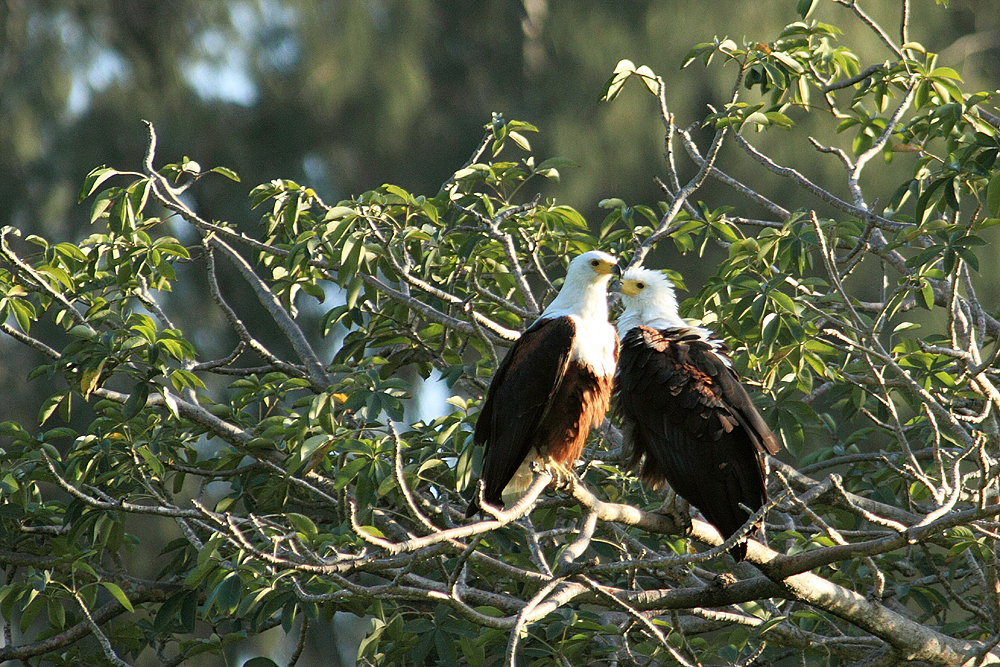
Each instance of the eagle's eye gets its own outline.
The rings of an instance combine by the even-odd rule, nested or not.
[[[590,261],[590,263],[592,267],[596,267],[595,268],[600,266],[600,260],[594,259]]]
[[[642,282],[637,282],[635,285],[637,289],[641,290],[645,288],[645,284]]]

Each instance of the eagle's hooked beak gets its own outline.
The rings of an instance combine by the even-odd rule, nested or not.
[[[623,274],[621,267],[617,264],[611,267],[611,273],[613,277],[608,286],[608,291],[613,292],[621,292],[622,284],[621,278]]]

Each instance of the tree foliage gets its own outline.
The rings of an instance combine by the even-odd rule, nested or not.
[[[605,199],[606,218],[594,227],[572,208],[533,196],[541,180],[559,181],[572,162],[531,152],[532,124],[494,116],[472,158],[431,196],[389,184],[334,205],[292,180],[272,180],[249,192],[263,219],[255,235],[200,216],[187,195],[206,178],[238,178],[228,168],[205,169],[189,159],[157,167],[156,132],[138,169],[94,168],[79,193],[91,208],[94,233],[78,243],[57,243],[7,227],[0,236],[0,331],[49,359],[32,373],[61,381],[34,423],[3,422],[0,520],[4,641],[0,659],[38,664],[182,663],[277,626],[299,635],[298,657],[307,632],[345,611],[370,620],[358,657],[361,664],[703,664],[769,662],[958,664],[999,661],[997,360],[1000,344],[994,281],[980,273],[1000,218],[1000,125],[989,93],[964,93],[959,75],[910,38],[906,11],[896,38],[851,2],[852,28],[877,34],[885,52],[870,66],[843,44],[841,29],[809,19],[812,2],[799,2],[802,17],[768,42],[721,39],[695,46],[684,64],[725,68],[733,78],[732,95],[683,128],[665,105],[665,82],[651,69],[622,60],[603,93],[610,102],[637,76],[654,96],[666,132],[665,200],[652,205]],[[788,451],[770,464],[772,504],[743,564],[734,565],[714,529],[695,519],[690,539],[621,465],[620,438],[613,419],[592,438],[576,482],[545,497],[546,474],[517,505],[480,522],[463,519],[480,455],[470,441],[479,401],[503,350],[552,298],[569,257],[598,246],[638,264],[659,244],[686,253],[723,249],[716,273],[681,308],[734,343],[736,361]],[[196,333],[175,326],[185,308],[170,292],[181,281],[196,282],[239,341],[226,357],[210,359]],[[427,422],[405,420],[410,371],[447,382],[453,412]],[[792,142],[807,114],[830,130],[801,151],[802,164],[779,164],[760,146],[777,133]],[[168,538],[154,568],[131,559],[152,524]],[[809,160],[842,166],[842,181],[817,184],[807,176]],[[773,174],[791,201],[804,192],[814,203],[794,208],[757,185]],[[739,195],[720,203],[696,198],[709,178]],[[234,302],[222,265],[254,294],[257,304]],[[262,343],[261,326],[280,331],[288,346]],[[181,244],[179,226],[197,231],[198,244]],[[697,125],[710,127],[710,141],[699,147]],[[722,171],[722,156],[744,175]]]

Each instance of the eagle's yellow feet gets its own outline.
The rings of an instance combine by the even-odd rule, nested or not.
[[[689,535],[692,529],[692,525],[690,513],[690,506],[688,502],[671,489],[669,489],[662,505],[654,512],[668,516],[676,522],[681,528],[681,534],[685,536]]]
[[[558,490],[564,490],[569,489],[576,480],[576,476],[571,468],[557,462],[549,461],[543,464],[537,461],[532,464],[532,470],[536,473],[541,473],[546,472],[552,476],[551,487]]]

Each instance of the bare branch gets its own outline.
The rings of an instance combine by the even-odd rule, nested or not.
[[[107,660],[117,667],[131,667],[117,655],[110,641],[101,629],[91,614],[86,604],[77,592],[73,591],[73,595],[86,621],[101,647]]]
[[[61,358],[61,354],[56,350],[50,347],[43,342],[25,334],[9,325],[9,324],[3,321],[0,325],[0,330],[26,346],[32,348],[53,360],[57,360]]]
[[[886,32],[869,16],[858,6],[857,0],[832,0],[837,4],[847,7],[853,11],[855,15],[871,28],[894,54],[896,57],[901,59],[903,55],[901,51],[893,42]]]

